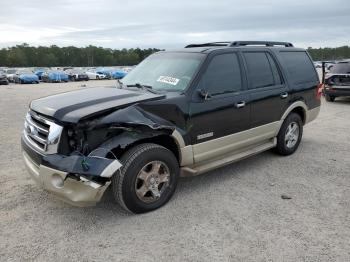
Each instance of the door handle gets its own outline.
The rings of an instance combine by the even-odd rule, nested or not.
[[[245,101],[241,101],[237,103],[236,103],[235,107],[236,105],[236,108],[241,108],[245,106]]]
[[[284,99],[288,97],[288,93],[283,93],[279,96],[283,99]]]

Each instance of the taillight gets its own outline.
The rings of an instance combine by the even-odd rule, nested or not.
[[[321,98],[324,86],[324,84],[322,83],[318,85],[316,91],[316,99],[320,100]]]

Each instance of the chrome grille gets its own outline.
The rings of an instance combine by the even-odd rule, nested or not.
[[[23,132],[26,139],[34,148],[43,153],[52,154],[57,153],[57,149],[62,131],[63,127],[58,125],[42,116],[32,111],[29,111],[26,116],[24,127],[24,131]]]

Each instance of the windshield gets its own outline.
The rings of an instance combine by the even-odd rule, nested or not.
[[[147,58],[131,71],[128,75],[123,78],[122,83],[126,85],[130,85],[139,84],[149,86],[156,90],[170,90],[181,91],[185,90],[188,86],[199,66],[204,56],[203,54],[195,53],[157,53]]]
[[[339,63],[335,64],[330,70],[330,73],[335,74],[350,74],[350,63]]]

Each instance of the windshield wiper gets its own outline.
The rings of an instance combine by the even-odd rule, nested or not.
[[[152,87],[152,86],[140,84],[141,83],[134,83],[136,84],[125,85],[128,87],[135,87],[140,89],[144,89],[154,94],[158,94],[158,92],[154,91]]]

